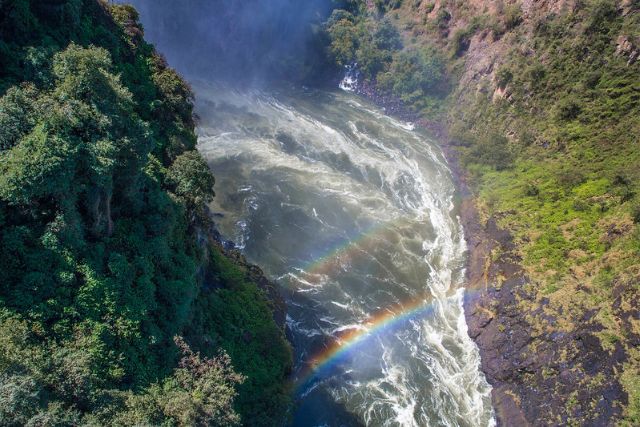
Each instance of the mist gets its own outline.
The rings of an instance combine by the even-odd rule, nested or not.
[[[297,80],[316,79],[330,67],[324,54],[323,36],[321,25],[331,11],[332,0],[128,0],[121,3],[130,3],[138,9],[146,36],[167,59],[171,65],[189,78],[212,78],[252,82],[268,81],[274,79]]]

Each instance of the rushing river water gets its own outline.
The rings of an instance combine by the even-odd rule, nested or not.
[[[454,186],[441,151],[426,135],[401,122],[385,116],[381,111],[347,92],[287,91],[276,92],[238,91],[215,85],[195,84],[200,119],[199,148],[217,177],[216,198],[212,206],[222,235],[235,241],[248,257],[281,285],[288,304],[287,324],[294,351],[293,390],[297,404],[293,418],[294,426],[370,425],[375,426],[493,426],[489,387],[479,369],[479,352],[468,336],[462,307],[465,247],[461,226],[453,211]]]

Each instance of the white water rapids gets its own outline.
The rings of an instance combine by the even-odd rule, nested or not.
[[[234,90],[221,85],[195,84],[200,119],[199,148],[216,176],[216,199],[212,205],[221,233],[238,244],[248,258],[281,284],[288,303],[288,329],[294,348],[295,410],[292,423],[297,426],[494,426],[489,386],[479,369],[479,352],[468,335],[463,311],[465,244],[460,224],[454,213],[454,186],[442,153],[428,136],[390,117],[350,93],[292,90],[267,92]],[[342,345],[334,351],[331,346],[338,340]]]

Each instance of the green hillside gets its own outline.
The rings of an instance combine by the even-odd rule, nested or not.
[[[289,347],[273,315],[275,304],[255,282],[246,265],[228,259],[222,247],[207,236],[210,226],[205,204],[213,198],[213,176],[196,150],[191,89],[144,40],[135,9],[92,0],[1,0],[0,13],[0,425],[234,425],[273,425],[284,418],[289,404],[285,378],[292,362]]]

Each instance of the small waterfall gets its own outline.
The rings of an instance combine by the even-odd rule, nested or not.
[[[345,74],[343,78],[339,84],[339,89],[349,92],[355,92],[358,86],[360,74],[357,63],[356,63],[345,66]]]

